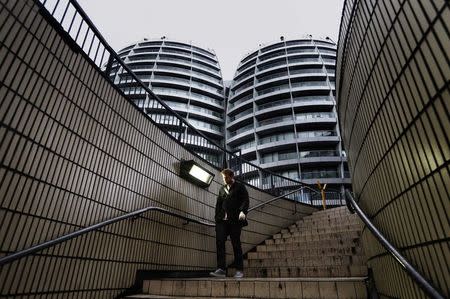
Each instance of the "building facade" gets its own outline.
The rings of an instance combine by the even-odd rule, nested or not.
[[[238,66],[230,87],[227,111],[227,147],[249,161],[276,174],[309,184],[316,184],[318,180],[322,184],[327,184],[329,189],[341,190],[345,186],[349,186],[350,181],[348,173],[345,154],[341,145],[337,118],[335,97],[335,72],[336,44],[328,39],[315,39],[310,36],[304,39],[286,40],[282,37],[279,41],[262,46],[245,56]],[[246,180],[267,179],[259,173],[252,170],[255,174]]]
[[[450,10],[448,1],[346,1],[344,6],[340,32],[337,65],[337,93],[339,117],[344,144],[348,152],[349,163],[353,181],[353,189],[363,209],[381,231],[435,288],[447,298],[450,296],[450,224],[450,170],[450,61],[449,56],[450,42]],[[373,270],[376,286],[381,298],[425,298],[426,296],[407,274],[397,261],[382,248],[369,231],[364,230],[363,239],[369,265]]]
[[[172,109],[187,120],[193,126],[219,145],[223,145],[224,117],[224,88],[219,63],[214,52],[191,44],[167,39],[163,37],[157,40],[145,40],[135,43],[120,50],[118,54],[143,83],[158,96]],[[132,80],[127,80],[127,73],[113,68],[111,74],[114,78],[116,84],[121,88],[124,93],[133,97],[141,108],[145,110],[157,123],[176,136],[180,130],[188,130],[185,126],[175,122],[155,100],[145,101],[146,94],[135,87],[136,83]],[[207,160],[216,165],[220,164],[222,155],[214,147],[207,144],[197,144],[194,138],[187,138],[185,142],[188,147]]]

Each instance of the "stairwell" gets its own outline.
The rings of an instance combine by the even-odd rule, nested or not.
[[[364,281],[367,275],[366,259],[360,243],[360,236],[363,225],[356,214],[350,214],[345,206],[313,213],[275,235],[248,253],[244,265],[245,278],[241,279],[227,278],[162,279],[144,281],[143,294],[130,296],[126,298],[264,298],[336,298],[340,299],[355,298],[368,298]],[[232,277],[233,271],[229,271],[228,275]]]

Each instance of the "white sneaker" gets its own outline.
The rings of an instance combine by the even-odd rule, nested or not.
[[[213,272],[208,273],[211,275],[209,276],[218,277],[222,277],[222,278],[226,276],[226,275],[225,271],[220,268],[219,268]]]
[[[235,276],[234,274],[234,278],[243,278],[244,276],[243,272],[239,271],[236,271]]]

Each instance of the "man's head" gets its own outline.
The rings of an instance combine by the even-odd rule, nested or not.
[[[225,184],[230,185],[234,182],[234,174],[233,170],[227,168],[227,169],[222,170],[221,173],[223,180]]]

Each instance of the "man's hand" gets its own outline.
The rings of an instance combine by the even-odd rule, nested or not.
[[[225,213],[225,215],[223,219],[224,220],[228,220],[227,217],[227,213]]]
[[[246,215],[241,211],[239,215],[239,220],[245,220],[246,219]]]

